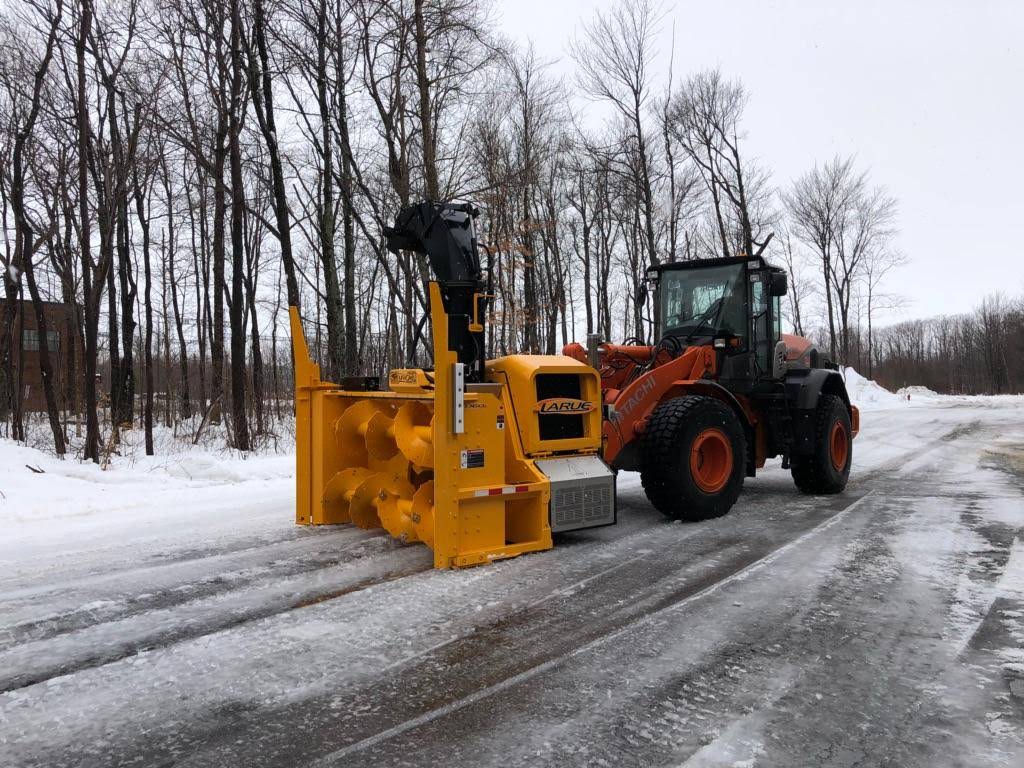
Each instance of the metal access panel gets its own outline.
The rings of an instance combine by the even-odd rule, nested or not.
[[[615,485],[615,474],[597,455],[587,455],[536,460],[535,465],[549,478],[551,489],[550,512],[550,528],[553,533],[614,524],[616,520]]]

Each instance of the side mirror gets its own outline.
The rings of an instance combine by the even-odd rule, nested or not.
[[[785,296],[788,292],[788,277],[786,272],[781,271],[777,272],[772,272],[770,276],[770,296],[777,297]]]

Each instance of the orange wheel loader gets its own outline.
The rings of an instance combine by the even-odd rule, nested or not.
[[[756,256],[668,263],[649,270],[646,276],[656,306],[655,344],[609,344],[592,335],[585,350],[579,343],[568,344],[563,354],[589,363],[600,372],[604,413],[603,459],[614,469],[639,471],[647,497],[658,510],[676,519],[699,520],[726,514],[738,498],[745,477],[753,477],[769,457],[782,456],[799,490],[817,495],[843,491],[850,473],[853,439],[859,428],[859,416],[837,367],[822,358],[807,339],[781,333],[780,297],[787,293],[787,274]]]

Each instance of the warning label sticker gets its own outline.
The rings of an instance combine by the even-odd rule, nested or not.
[[[461,468],[465,469],[480,468],[484,466],[485,460],[484,449],[465,449],[461,451]]]

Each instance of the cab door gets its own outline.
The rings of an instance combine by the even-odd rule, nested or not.
[[[758,379],[768,378],[772,377],[774,349],[778,336],[775,330],[777,312],[772,311],[778,303],[777,299],[773,301],[769,294],[769,277],[767,273],[758,271],[750,274],[751,302],[751,313],[750,317],[751,327],[750,337],[751,341],[751,350],[755,363]]]

